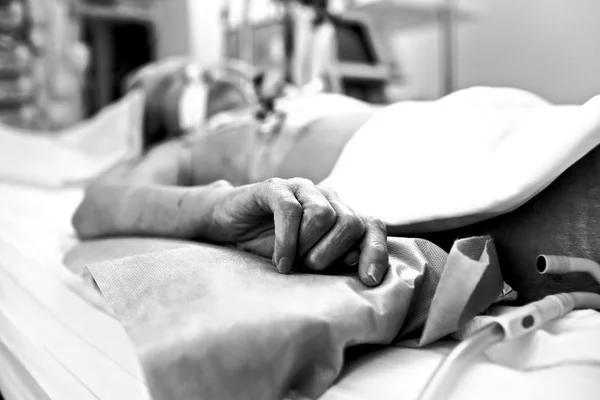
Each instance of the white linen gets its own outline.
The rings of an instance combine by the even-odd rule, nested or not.
[[[449,229],[513,210],[541,191],[569,167],[600,143],[600,95],[581,106],[554,106],[525,91],[500,88],[470,88],[432,102],[401,102],[381,109],[348,142],[329,176],[323,183],[335,189],[343,200],[361,214],[377,216],[388,225],[402,228],[395,230],[406,234],[429,230]]]
[[[24,393],[33,398],[41,398],[36,394],[36,386],[51,399],[114,399],[121,398],[145,400],[149,398],[138,360],[120,323],[107,312],[101,298],[83,284],[82,280],[74,275],[62,265],[62,257],[76,241],[72,233],[70,218],[81,197],[81,189],[68,189],[57,191],[30,188],[0,183],[0,341],[5,349],[12,357],[3,358],[3,362],[11,366],[13,374],[0,374],[0,386],[7,400],[21,400]],[[23,370],[29,371],[28,375],[13,372]]]

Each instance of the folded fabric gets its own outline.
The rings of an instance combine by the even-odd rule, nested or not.
[[[195,245],[88,265],[88,270],[117,317],[124,325],[140,357],[151,393],[155,400],[174,400],[315,398],[321,395],[341,373],[346,348],[363,344],[388,344],[395,340],[413,339],[417,345],[426,345],[457,330],[462,322],[480,313],[496,300],[502,291],[503,285],[492,239],[486,237],[458,240],[449,255],[431,243],[420,239],[388,239],[391,269],[380,287],[366,288],[354,275],[278,274],[269,260],[233,249],[204,245]]]
[[[389,226],[390,233],[403,235],[452,229],[470,224],[514,210],[536,195],[572,165],[600,143],[600,95],[581,106],[554,106],[528,92],[504,88],[472,88],[454,93],[437,101],[427,102],[403,102],[391,105],[378,111],[348,142],[329,176],[323,183],[334,188],[344,201],[360,213],[377,216]]]

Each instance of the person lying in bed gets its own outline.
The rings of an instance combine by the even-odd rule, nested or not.
[[[288,272],[302,261],[312,270],[321,270],[335,265],[337,261],[358,266],[359,275],[364,284],[375,285],[381,282],[387,268],[386,228],[378,219],[356,215],[329,189],[313,184],[327,177],[347,141],[376,111],[372,106],[335,96],[330,104],[343,103],[344,107],[326,110],[318,117],[285,123],[275,139],[263,138],[258,133],[262,124],[252,117],[209,133],[201,132],[157,143],[133,166],[104,178],[89,187],[82,203],[74,216],[74,226],[83,239],[126,235],[183,238],[231,245],[272,258],[280,272]],[[450,231],[421,235],[448,250],[455,238],[489,233],[495,240],[505,280],[519,292],[520,298],[526,301],[538,299],[550,293],[578,290],[600,291],[589,277],[575,274],[561,277],[540,276],[533,261],[541,252],[600,259],[600,248],[594,239],[600,225],[595,204],[600,172],[600,149],[596,148],[564,173],[546,189],[517,210],[483,222]],[[302,135],[288,135],[294,139],[275,163],[262,155],[280,138],[301,129]],[[287,109],[291,118],[305,108],[323,108],[313,99],[299,99]],[[584,226],[580,215],[587,215]]]
[[[270,258],[281,273],[290,273],[300,261],[303,266],[316,271],[341,264],[357,267],[361,281],[368,286],[379,285],[388,269],[387,237],[385,225],[376,218],[358,215],[341,201],[335,192],[303,178],[278,179],[275,171],[267,172],[263,180],[248,175],[250,159],[241,154],[242,149],[250,150],[250,156],[257,154],[250,142],[261,125],[251,112],[240,126],[209,136],[203,134],[171,139],[157,144],[150,141],[150,150],[136,163],[117,170],[88,187],[84,200],[74,215],[73,224],[82,240],[102,237],[147,236],[183,239],[230,245]],[[236,96],[231,96],[226,90],[216,100],[220,108],[234,108],[240,105]],[[325,171],[315,170],[317,175],[301,170],[309,164],[300,163],[290,176],[318,178]],[[347,133],[352,133],[364,118],[358,115],[348,127]],[[338,152],[326,148],[327,163],[332,164]],[[340,124],[341,120],[325,118],[326,122]],[[151,100],[158,97],[150,93],[147,97]],[[168,84],[158,88],[168,91]],[[151,81],[150,86],[162,86]],[[158,78],[166,78],[164,71]],[[208,115],[216,114],[209,110]]]
[[[280,273],[291,273],[300,259],[304,267],[317,271],[342,263],[350,267],[357,266],[360,279],[365,285],[374,286],[381,282],[388,268],[388,259],[385,224],[375,218],[358,215],[341,201],[335,192],[327,188],[318,186],[305,179],[270,179],[262,182],[235,187],[223,179],[204,186],[195,180],[190,147],[178,147],[178,142],[170,142],[159,147],[119,179],[105,179],[88,187],[83,201],[74,215],[73,224],[81,239],[129,236],[148,236],[199,241],[230,245],[270,258]]]

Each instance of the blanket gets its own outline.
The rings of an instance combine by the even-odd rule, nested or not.
[[[231,249],[199,244],[89,264],[87,268],[117,317],[124,325],[137,349],[154,400],[231,399],[317,398],[335,381],[343,367],[345,350],[367,344],[385,345],[395,341],[408,341],[413,346],[427,345],[453,332],[498,299],[504,288],[492,239],[484,237],[458,240],[449,255],[428,241],[417,239],[388,239],[392,266],[382,285],[376,288],[368,288],[358,281],[355,272],[337,275],[297,274],[289,276],[278,274],[269,260]],[[110,252],[124,244],[134,252],[139,251],[140,243],[153,239],[115,239],[86,246],[100,246],[96,254]]]
[[[453,229],[504,214],[521,206],[545,188],[571,166],[600,143],[600,95],[580,106],[564,106],[552,105],[531,93],[517,89],[476,87],[456,92],[437,101],[425,102],[400,102],[379,110],[347,143],[330,175],[323,183],[334,188],[345,202],[359,212],[378,217],[388,225],[393,233],[406,235]]]

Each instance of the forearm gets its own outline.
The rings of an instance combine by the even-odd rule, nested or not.
[[[229,188],[227,185],[217,184],[191,188],[155,185],[134,185],[119,183],[98,183],[89,187],[82,202],[73,217],[73,225],[81,239],[121,236],[154,236],[184,239],[210,240],[210,223],[214,206],[223,192]]]

